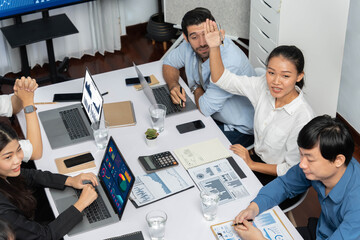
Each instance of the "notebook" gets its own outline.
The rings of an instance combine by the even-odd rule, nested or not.
[[[110,137],[105,153],[103,157],[97,177],[100,184],[96,188],[99,197],[89,206],[83,211],[84,217],[82,221],[71,230],[68,234],[70,236],[83,232],[85,232],[117,222],[121,219],[130,194],[135,181],[135,177],[117,146],[112,137]],[[81,193],[81,190],[76,190],[70,187],[68,187],[63,191],[55,189],[49,189],[55,203],[57,210],[61,213],[78,200],[78,196],[77,193]],[[98,214],[102,216],[102,219],[97,219]],[[98,209],[98,213],[92,212]]]
[[[92,77],[86,68],[83,86],[82,96],[82,100],[80,104],[77,104],[40,112],[38,114],[52,149],[54,149],[94,139],[91,127],[91,123],[95,122],[100,120],[103,107],[103,98]]]
[[[106,240],[144,240],[144,239],[143,235],[141,231],[136,231],[138,232],[135,232],[119,236],[115,237],[113,237],[105,239]]]
[[[159,82],[157,78],[153,75],[150,75],[150,80],[152,81],[148,84],[151,86],[159,84]],[[142,90],[142,85],[140,84],[136,84],[138,85],[134,85],[134,88],[137,90]]]
[[[64,160],[81,155],[86,153],[80,153],[74,155],[63,157],[55,159],[55,162],[59,173],[62,174],[73,174],[81,172],[85,170],[87,170],[94,169],[96,166],[94,161],[87,162],[79,165],[74,166],[69,168],[65,166]]]
[[[167,85],[162,85],[154,87],[151,88],[150,86],[145,79],[143,75],[134,62],[133,64],[134,66],[141,84],[143,91],[147,97],[151,104],[161,104],[165,105],[167,109],[166,114],[167,116],[173,114],[178,114],[184,112],[186,112],[192,110],[197,109],[197,107],[191,99],[186,95],[186,104],[184,108],[179,106],[178,104],[173,104],[170,95]]]
[[[107,122],[108,122],[110,127],[116,127],[131,126],[136,124],[136,120],[133,105],[131,101],[123,101],[121,102],[117,102],[104,104],[104,117]]]

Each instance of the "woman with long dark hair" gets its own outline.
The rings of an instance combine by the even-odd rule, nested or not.
[[[285,45],[276,47],[269,55],[266,64],[266,74],[262,76],[249,77],[236,75],[224,68],[220,52],[220,46],[221,44],[220,35],[215,22],[208,19],[205,26],[205,37],[210,49],[210,58],[211,80],[218,86],[226,91],[236,94],[248,97],[255,109],[254,120],[254,135],[255,141],[253,154],[250,154],[248,150],[239,144],[233,145],[229,148],[235,153],[242,157],[261,182],[265,185],[277,176],[284,175],[289,169],[300,161],[300,155],[296,141],[299,132],[303,126],[311,120],[314,116],[313,110],[304,97],[302,90],[304,83],[304,57],[300,49],[295,46],[289,46]]]
[[[97,198],[97,194],[94,188],[91,184],[83,184],[83,181],[87,180],[91,181],[94,186],[98,184],[95,174],[89,173],[80,174],[74,177],[69,177],[64,175],[56,174],[47,171],[43,171],[32,169],[22,169],[21,165],[23,157],[23,152],[19,144],[18,136],[14,130],[6,124],[0,122],[0,218],[6,219],[15,233],[17,239],[60,239],[66,234],[78,223],[82,220],[82,211],[88,206]],[[37,207],[37,203],[35,198],[32,194],[35,189],[41,187],[46,187],[60,189],[64,189],[67,186],[83,190],[77,202],[59,215],[56,219],[46,225],[41,224],[33,220],[35,217],[35,211]]]

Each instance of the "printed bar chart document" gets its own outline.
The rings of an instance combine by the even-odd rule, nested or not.
[[[255,217],[253,225],[258,228],[262,232],[264,237],[270,240],[279,240],[277,239],[286,240],[292,240],[294,239],[279,217],[274,209],[270,209]],[[238,235],[234,229],[233,225],[233,220],[221,223],[210,226],[211,229],[216,238],[220,240],[226,239],[227,240],[242,240]]]
[[[136,207],[140,207],[151,203],[167,197],[172,195],[194,187],[193,183],[191,179],[186,172],[181,166],[176,166],[178,167],[173,167],[141,176],[137,176],[130,197],[130,199]]]
[[[203,142],[198,143],[185,147],[175,150],[174,152],[179,160],[181,162],[185,169],[187,169],[218,160],[226,158],[231,157],[230,153],[217,138],[215,138],[210,140]]]
[[[223,204],[245,197],[250,195],[242,183],[239,175],[233,168],[230,163],[228,159],[223,159],[213,162],[212,162],[192,168],[188,170],[189,174],[193,180],[200,190],[206,190],[210,191],[214,189],[218,190],[220,195],[220,199],[219,204]]]

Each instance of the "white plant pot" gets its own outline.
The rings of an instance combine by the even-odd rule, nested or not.
[[[146,142],[149,147],[152,147],[157,145],[157,141],[158,139],[157,138],[153,139],[149,139],[145,138]]]

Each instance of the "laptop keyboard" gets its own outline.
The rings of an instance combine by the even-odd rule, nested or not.
[[[156,88],[152,89],[154,93],[155,97],[155,98],[157,102],[165,105],[167,110],[166,114],[174,113],[177,112],[181,112],[182,108],[178,105],[173,103],[169,94],[164,87],[158,87],[160,88]]]
[[[65,126],[69,135],[71,140],[77,139],[91,135],[87,129],[78,109],[74,108],[75,109],[71,109],[59,112]]]
[[[98,198],[91,204],[86,208],[84,209],[83,214],[84,215],[86,216],[89,222],[90,223],[94,223],[111,217],[111,216],[105,204],[103,199],[96,188],[95,189],[98,194]],[[77,196],[80,197],[81,193],[82,190],[78,189],[75,189]]]

